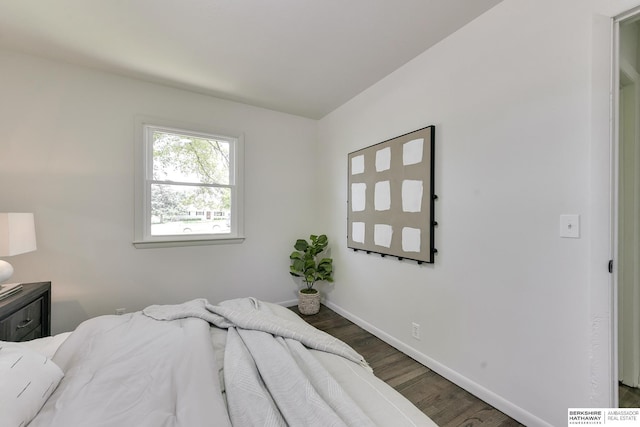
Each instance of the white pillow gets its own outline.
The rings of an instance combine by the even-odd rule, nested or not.
[[[25,427],[39,411],[63,377],[63,373],[57,365],[43,355],[27,348],[0,342],[0,412],[2,419],[2,426],[15,427]]]
[[[0,347],[3,344],[15,344],[19,346],[28,348],[44,355],[49,358],[53,358],[54,355],[59,346],[60,346],[72,332],[67,332],[51,336],[39,338],[33,340],[15,343],[0,342]]]

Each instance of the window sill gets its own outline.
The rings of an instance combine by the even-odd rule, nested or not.
[[[245,239],[245,237],[220,237],[222,238],[208,239],[205,238],[201,239],[175,240],[164,240],[142,241],[134,241],[133,245],[138,249],[174,247],[201,246],[225,244],[235,244],[242,243]]]

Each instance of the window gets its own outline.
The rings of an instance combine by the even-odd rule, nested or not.
[[[134,246],[141,247],[177,246],[235,242],[243,240],[242,213],[242,168],[243,136],[226,135],[190,126],[178,125],[152,119],[138,119],[137,124],[138,142],[136,148],[136,217]]]

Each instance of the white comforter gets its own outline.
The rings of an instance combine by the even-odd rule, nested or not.
[[[120,316],[104,316],[91,319],[80,325],[58,349],[53,359],[65,373],[63,380],[29,427],[108,427],[165,427],[236,426],[392,426],[436,426],[430,419],[371,373],[361,356],[344,343],[311,327],[286,308],[250,299],[227,301],[215,307],[200,299],[179,306],[151,306],[141,312]]]
[[[207,323],[198,319],[182,319],[169,322],[160,322],[138,313],[119,316],[104,316],[92,319],[80,325],[60,347],[52,360],[64,371],[65,376],[54,393],[29,426],[90,427],[112,426],[133,427],[163,427],[230,426],[218,379],[218,373]]]
[[[173,320],[191,317],[205,319],[212,324],[228,329],[225,352],[224,378],[229,414],[234,426],[273,426],[336,427],[357,426],[366,427],[375,425],[302,343],[309,347],[338,355],[366,366],[364,359],[349,346],[333,337],[302,322],[291,321],[276,314],[266,305],[253,298],[226,301],[215,307],[202,299],[175,306],[153,306],[144,310],[145,314],[157,319]]]

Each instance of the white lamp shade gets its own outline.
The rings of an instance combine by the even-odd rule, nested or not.
[[[0,257],[11,256],[33,251],[37,249],[35,232],[34,219],[33,213],[0,213]]]

